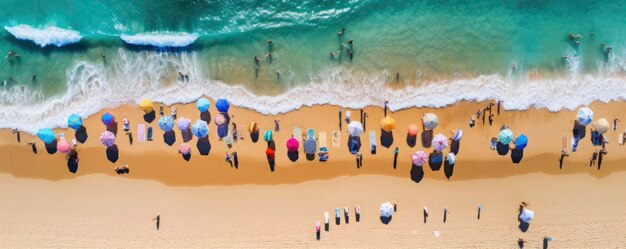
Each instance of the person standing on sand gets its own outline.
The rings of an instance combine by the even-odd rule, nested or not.
[[[565,157],[569,157],[569,153],[566,150],[562,149],[561,151],[561,155],[559,161],[560,165],[560,169],[562,169],[564,158]]]
[[[498,117],[500,114],[500,110],[501,102],[503,101],[497,101],[497,111]]]
[[[485,125],[485,119],[487,111],[488,110],[484,109],[482,115],[482,124]]]
[[[603,156],[607,154],[608,152],[603,148],[599,151],[598,156],[598,170],[600,170],[603,158]]]
[[[469,127],[472,128],[473,128],[475,124],[475,120],[474,115],[470,115],[469,123]]]
[[[399,148],[397,147],[395,147],[394,152],[394,157],[393,166],[395,170],[397,166],[397,160],[399,152]]]
[[[279,132],[280,130],[280,121],[279,119],[275,119],[274,121],[275,125],[275,132]]]
[[[159,113],[162,117],[164,114],[164,109],[163,105],[160,105],[159,108]]]
[[[226,155],[225,157],[225,161],[229,163],[232,169],[233,165],[233,162],[231,156],[232,155],[228,152],[226,152],[225,155]]]
[[[158,213],[156,217],[151,220],[156,221],[156,225],[157,231],[159,230],[160,226],[160,213]]]
[[[363,130],[366,130],[366,120],[368,116],[366,112],[364,112],[363,115],[363,123],[362,121],[363,126]]]
[[[177,110],[175,106],[172,106],[171,111],[171,115],[174,120],[177,118]]]
[[[616,116],[613,121],[613,131],[616,131],[617,130],[617,126],[618,122],[621,122]]]
[[[427,221],[427,219],[429,215],[427,207],[424,206],[423,209],[423,218],[425,224]]]
[[[127,135],[130,130],[130,125],[129,121],[125,115],[123,118],[123,128]]]
[[[346,111],[345,120],[347,124],[349,124],[351,120],[351,111]]]
[[[593,152],[591,158],[590,163],[590,167],[594,165],[595,165],[596,161],[598,157],[598,152],[597,150]]]
[[[31,146],[31,148],[34,154],[37,154],[37,149],[34,139],[33,141],[28,143],[29,146]]]
[[[17,142],[19,143],[21,142],[20,131],[17,129],[13,129],[12,132],[12,134],[16,134]]]
[[[523,238],[519,238],[518,241],[518,245],[520,249],[521,249],[525,246],[524,245],[527,241],[526,242]]]
[[[360,122],[363,123],[363,110],[361,107],[360,112]]]
[[[489,119],[488,117],[489,125],[492,126],[493,121],[493,117],[494,115],[493,114],[489,114]]]
[[[339,112],[339,129],[341,132],[342,128],[342,110],[340,107]]]
[[[384,115],[386,118],[387,114],[387,109],[388,101],[385,100],[384,103]]]

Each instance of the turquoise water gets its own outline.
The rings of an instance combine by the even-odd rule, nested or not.
[[[443,105],[463,99],[521,97],[517,94],[503,95],[497,91],[510,85],[532,88],[535,84],[525,76],[534,71],[553,84],[567,84],[578,81],[588,84],[598,81],[615,81],[614,90],[621,91],[620,76],[625,72],[626,1],[535,1],[531,0],[505,1],[488,0],[482,1],[274,1],[17,1],[12,0],[0,2],[0,23],[6,27],[25,25],[38,29],[53,27],[80,33],[82,40],[61,46],[49,45],[41,47],[42,41],[20,40],[6,30],[0,33],[0,51],[16,50],[20,57],[4,64],[0,76],[4,81],[0,103],[8,107],[0,115],[0,127],[13,126],[8,120],[17,117],[16,110],[35,104],[51,115],[35,113],[25,119],[33,121],[49,121],[53,125],[62,124],[61,106],[70,104],[79,105],[100,97],[106,100],[89,104],[111,106],[148,96],[167,102],[190,102],[201,93],[218,96],[241,97],[240,105],[275,114],[276,109],[262,109],[278,103],[287,106],[279,111],[326,102],[350,106],[377,104],[382,100],[402,96],[403,103],[390,103],[392,107],[401,108],[418,105]],[[441,95],[446,101],[423,99],[419,102],[404,103],[428,90],[423,84],[464,84],[466,91],[479,91],[464,97]],[[164,41],[163,34],[177,37],[198,36],[189,46],[178,48],[129,45],[120,35],[149,34],[148,42]],[[570,102],[547,107],[552,109],[567,108],[597,100],[625,98],[619,94],[603,99],[599,92],[584,93],[584,98],[568,98]],[[550,95],[543,96],[539,88],[530,100],[509,100],[508,108],[523,108],[551,101]],[[337,96],[313,101],[307,92],[326,91],[320,85],[341,90],[325,93]],[[356,91],[378,91],[378,95],[352,100]],[[295,88],[302,99],[280,99]],[[580,46],[568,37],[569,32],[582,35]],[[181,82],[177,77],[178,71],[191,76],[191,82]],[[266,40],[273,40],[271,63],[265,56],[269,49]],[[347,56],[348,40],[354,40],[352,60]],[[613,53],[606,57],[603,44],[613,47]],[[430,86],[430,93],[452,89]],[[254,55],[262,58],[255,72]],[[422,92],[411,97],[402,95],[409,91]],[[342,49],[339,57],[331,58],[330,53]],[[396,83],[395,72],[399,72],[402,78]],[[343,28],[347,29],[343,36],[336,35]],[[82,112],[87,116],[96,109]],[[57,35],[62,41],[69,37]],[[34,73],[36,80],[29,80]]]

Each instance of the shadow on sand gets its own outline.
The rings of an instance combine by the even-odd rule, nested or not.
[[[382,146],[386,148],[390,148],[393,143],[393,135],[392,131],[388,132],[381,129],[380,142]]]
[[[171,131],[165,132],[163,135],[164,142],[169,146],[171,146],[175,143],[176,139],[175,133],[172,129]]]
[[[441,152],[435,151],[429,154],[429,159],[428,163],[432,171],[439,171],[443,163],[443,155]]]
[[[452,140],[451,143],[450,148],[450,152],[451,152],[455,155],[457,155],[459,153],[460,147],[460,141],[456,140]]]
[[[143,117],[144,121],[148,123],[152,123],[155,119],[156,115],[154,110],[150,112],[143,115]]]
[[[511,158],[513,163],[515,164],[519,164],[521,161],[523,157],[523,149],[521,150],[516,149],[512,149],[511,152]]]
[[[85,143],[88,137],[87,131],[85,126],[82,126],[76,131],[75,136],[76,140],[81,143]]]
[[[259,132],[257,131],[255,132],[254,132],[250,134],[251,140],[254,144],[255,143],[258,141],[259,137]]]
[[[423,179],[424,175],[424,171],[422,166],[418,166],[414,164],[412,164],[412,169],[411,167],[410,174],[411,180],[417,183],[418,183]]]
[[[74,157],[70,157],[67,162],[68,171],[75,174],[77,172],[78,168],[78,158]]]
[[[183,159],[187,161],[190,161],[191,155],[191,153],[187,154],[182,154]]]
[[[196,144],[199,151],[200,155],[204,156],[208,155],[211,149],[211,145],[209,140],[208,135],[206,136],[198,139]]]
[[[113,146],[107,147],[106,152],[107,159],[113,163],[117,162],[117,161],[119,158],[119,150],[117,146],[117,145],[114,144]]]
[[[291,152],[288,152],[287,155],[289,159],[293,162],[296,162],[299,158],[299,151],[295,151]]]
[[[408,146],[412,148],[416,146],[416,142],[417,138],[416,136],[411,136],[407,135],[406,140]]]
[[[200,115],[200,119],[207,122],[208,123],[212,122],[211,121],[211,116],[210,112],[206,111],[207,112],[201,112]]]
[[[184,143],[191,141],[193,139],[193,135],[191,129],[190,130],[189,128],[181,132],[181,136]]]
[[[448,180],[452,177],[454,169],[454,164],[448,164],[450,163],[446,160],[444,163],[444,173]]]
[[[433,131],[431,130],[426,130],[422,132],[421,137],[421,142],[423,147],[426,148],[430,148],[431,146],[432,141],[433,137]]]
[[[498,155],[504,156],[508,154],[509,150],[509,146],[508,144],[504,144],[500,142],[497,142],[496,148]]]
[[[118,123],[116,121],[112,121],[114,122],[111,122],[109,126],[107,126],[107,131],[108,131],[112,132],[117,138],[118,127]]]
[[[380,216],[380,219],[383,224],[388,225],[392,219],[392,216],[388,217],[386,217]]]
[[[57,151],[57,140],[55,139],[54,141],[50,143],[46,143],[45,146],[45,150],[46,148],[47,153],[51,154],[55,154]]]

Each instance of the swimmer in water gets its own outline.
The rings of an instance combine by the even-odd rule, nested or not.
[[[256,64],[257,63],[260,61],[258,57],[256,56],[254,56],[254,60]]]
[[[517,70],[517,65],[514,61],[514,63],[512,63],[511,68],[512,66],[512,70]]]
[[[345,32],[345,28],[342,28],[342,30],[336,34],[339,36],[343,35]]]
[[[30,79],[31,81],[35,81],[36,80],[36,76],[33,74]]]
[[[577,46],[578,45],[581,45],[581,42],[580,41],[576,41]]]

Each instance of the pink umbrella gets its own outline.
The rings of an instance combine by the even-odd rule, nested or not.
[[[299,146],[299,141],[297,139],[292,137],[293,138],[288,139],[286,143],[287,148],[289,152],[294,152],[298,150]]]
[[[418,126],[414,124],[410,124],[407,129],[408,136],[417,136],[418,130]]]
[[[187,155],[191,153],[191,149],[189,145],[185,143],[181,144],[179,148],[179,152],[184,155]]]
[[[60,153],[64,154],[68,154],[70,152],[71,148],[71,144],[65,139],[60,139],[57,144],[57,149]]]
[[[115,136],[112,132],[108,131],[106,131],[102,133],[100,137],[100,141],[106,146],[109,147],[115,144]]]
[[[224,117],[222,113],[219,113],[215,116],[214,120],[215,124],[219,126],[224,124],[226,122],[226,118]]]
[[[439,133],[440,134],[435,135],[432,140],[432,144],[433,148],[437,151],[442,151],[446,148],[448,147],[448,140],[443,134]]]
[[[423,151],[417,151],[412,154],[412,161],[416,166],[420,166],[424,165],[427,161],[428,159],[428,155]]]

